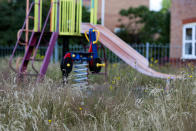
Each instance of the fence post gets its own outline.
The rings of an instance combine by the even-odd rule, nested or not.
[[[58,43],[56,41],[55,48],[55,63],[58,63],[59,55],[59,50]]]
[[[53,65],[53,53],[50,58],[50,61]]]
[[[146,43],[146,59],[149,60],[149,43]]]

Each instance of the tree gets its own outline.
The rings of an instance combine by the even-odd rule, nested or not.
[[[22,0],[15,3],[9,3],[6,1],[2,1],[0,4],[0,23],[0,45],[9,45],[14,44],[16,40],[16,36],[17,32],[21,27],[21,25],[24,21],[25,15],[25,4],[24,0]]]
[[[118,35],[124,40],[129,43],[137,43],[137,44],[149,42],[152,43],[159,43],[164,44],[169,43],[170,35],[170,13],[169,11],[165,12],[159,11],[160,12],[150,11],[147,7],[143,6],[141,6],[137,8],[130,8],[126,10],[121,10],[119,14],[127,18],[129,22],[127,23],[121,23],[121,26],[122,30],[118,33],[116,34]]]
[[[170,9],[171,5],[171,0],[163,0],[162,3],[162,10],[166,10],[166,11]]]

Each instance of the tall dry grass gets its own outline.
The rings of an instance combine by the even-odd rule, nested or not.
[[[107,81],[104,80],[103,76],[94,76],[90,77],[90,86],[94,88],[86,90],[79,90],[75,88],[70,88],[70,85],[62,86],[58,69],[60,65],[54,65],[50,66],[47,76],[43,83],[37,84],[30,82],[18,85],[16,81],[16,76],[7,66],[7,60],[1,59],[0,62],[0,69],[1,73],[0,80],[0,130],[37,130],[41,131],[52,130],[78,130],[90,131],[95,130],[111,130],[156,131],[169,131],[167,130],[176,131],[190,131],[196,129],[196,100],[195,77],[193,73],[185,72],[188,77],[193,76],[189,79],[172,81],[170,85],[171,88],[168,92],[164,91],[166,81],[158,79],[153,79],[149,77],[141,75],[130,68],[126,65],[122,64],[114,64],[109,66],[109,76]]]

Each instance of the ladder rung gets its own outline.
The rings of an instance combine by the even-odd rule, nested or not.
[[[26,43],[19,42],[20,45],[26,46],[28,44]]]
[[[33,16],[29,16],[30,19],[34,19],[34,17]]]
[[[34,32],[34,30],[27,30],[27,32]],[[26,30],[25,29],[25,31],[26,31]]]
[[[35,30],[30,30],[22,29],[24,30],[21,29],[20,31],[24,32],[28,31],[26,32],[33,32]]]

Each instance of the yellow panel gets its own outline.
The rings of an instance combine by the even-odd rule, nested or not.
[[[80,35],[80,28],[81,20],[79,19],[83,18],[79,15],[82,15],[81,11],[82,9],[81,0],[77,1],[79,0],[60,0],[61,9],[60,10],[61,14],[60,12],[60,35]]]
[[[34,14],[34,31],[36,32],[41,31],[41,26],[42,24],[41,25],[42,21],[42,0],[40,0],[40,13],[39,10],[39,0],[35,0]],[[40,27],[38,30],[39,24],[38,26],[39,22],[39,12],[40,14]]]

